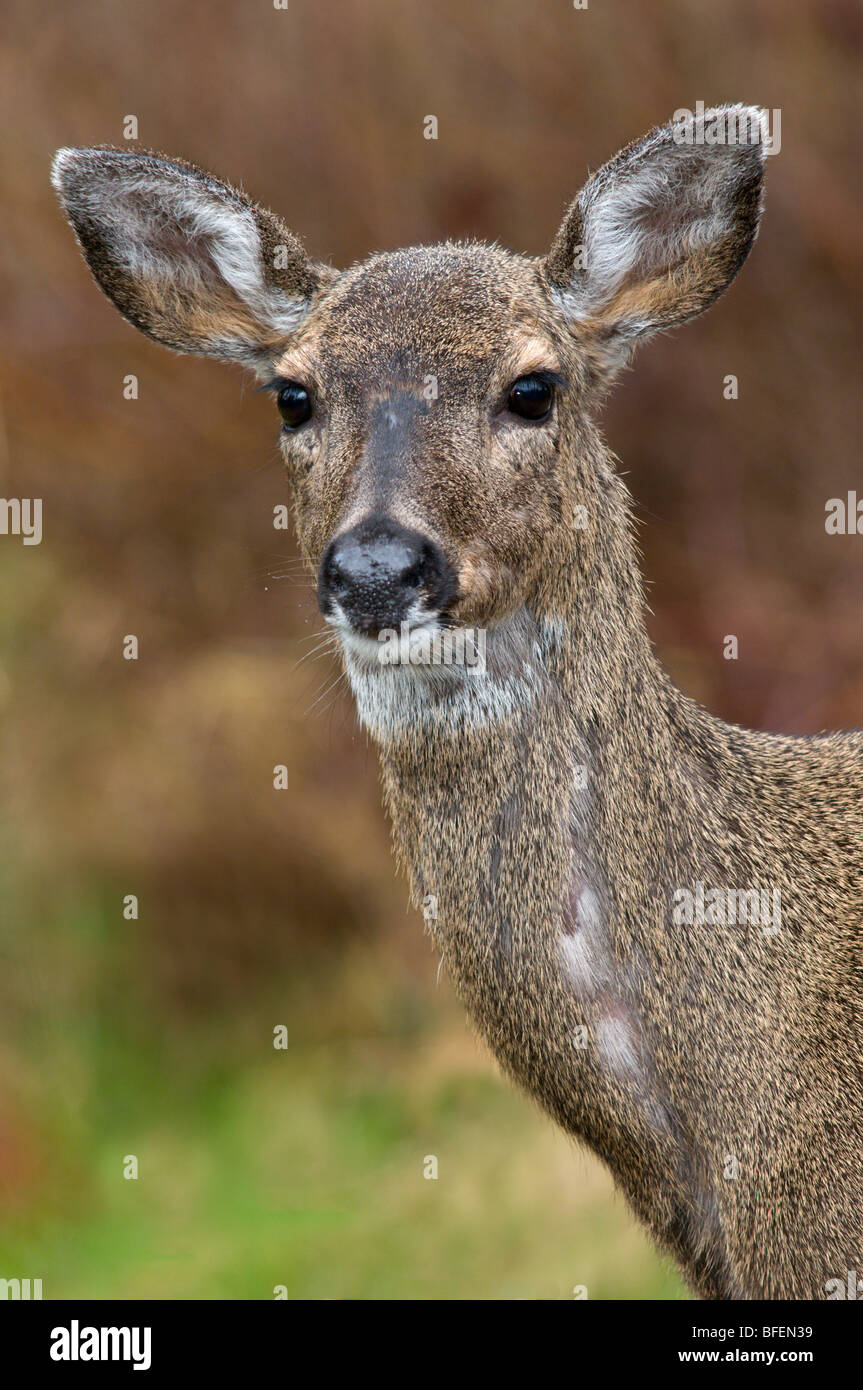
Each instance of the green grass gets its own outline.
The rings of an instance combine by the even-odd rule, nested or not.
[[[636,1226],[605,1173],[504,1080],[471,1035],[445,985],[435,989],[432,970],[415,972],[372,941],[319,959],[289,983],[275,977],[254,996],[193,1013],[154,996],[140,937],[83,899],[73,911],[47,917],[35,932],[4,934],[14,1008],[0,1062],[0,1091],[13,1101],[4,1123],[8,1159],[0,1162],[0,1277],[42,1278],[44,1298],[272,1299],[279,1284],[295,1299],[562,1299],[584,1284],[591,1298],[673,1298],[683,1296],[679,1281]],[[289,1050],[273,1049],[272,1030],[281,1021],[290,1025]],[[127,1154],[138,1159],[138,1179],[122,1176]],[[438,1159],[437,1180],[422,1176],[429,1155]]]

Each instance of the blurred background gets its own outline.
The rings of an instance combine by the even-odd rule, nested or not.
[[[269,1298],[280,1284],[295,1298],[568,1298],[579,1284],[594,1298],[684,1298],[682,1284],[637,1229],[606,1175],[504,1081],[466,1023],[392,866],[373,750],[359,731],[332,658],[314,653],[320,623],[290,535],[272,529],[273,506],[289,499],[276,448],[276,413],[233,369],[164,352],[128,328],[91,282],[48,186],[49,157],[58,145],[123,144],[126,117],[136,117],[140,144],[205,165],[279,211],[315,255],[340,265],[399,244],[471,235],[540,255],[587,172],[676,108],[738,100],[781,109],[781,154],[767,162],[767,215],[757,247],[731,292],[707,317],[647,347],[608,405],[604,427],[637,499],[655,640],[677,683],[725,719],[795,733],[863,723],[863,538],[825,534],[825,501],[859,487],[863,11],[855,0],[669,0],[661,7],[612,0],[466,3],[461,0],[292,0],[280,11],[268,0],[87,0],[35,9],[10,0],[0,54],[3,195],[0,493],[44,499],[43,544],[0,535],[0,1277],[42,1278],[44,1297]],[[121,659],[125,634],[138,635],[139,661]],[[272,789],[274,764],[288,765],[289,790]],[[439,139],[422,138],[426,115],[438,116]],[[738,636],[739,659],[722,658],[726,635]],[[722,399],[726,375],[738,377],[738,400]],[[277,1025],[290,1030],[287,1052],[272,1047]],[[438,1181],[423,1179],[425,1156],[437,1156]],[[127,375],[138,376],[138,400],[123,399]],[[127,894],[138,895],[138,919],[123,918]]]

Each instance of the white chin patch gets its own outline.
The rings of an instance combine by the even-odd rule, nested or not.
[[[435,644],[442,631],[439,621],[431,616],[424,619],[404,622],[399,629],[383,630],[375,639],[358,633],[344,619],[333,618],[327,619],[338,633],[346,652],[368,669],[381,668],[410,669],[415,671],[428,664]]]
[[[362,724],[381,743],[436,734],[450,736],[522,717],[530,708],[537,688],[546,684],[544,623],[539,625],[525,609],[489,629],[442,627],[438,616],[419,611],[408,615],[408,623],[401,630],[373,639],[356,634],[336,605],[326,621],[341,637],[345,666]]]
[[[417,603],[410,609],[398,628],[383,629],[375,638],[357,632],[335,601],[326,621],[339,634],[348,667],[370,676],[375,672],[404,672],[415,676],[441,678],[443,668],[452,665],[477,665],[484,652],[484,633],[478,643],[462,630],[443,628],[438,614],[428,612]]]

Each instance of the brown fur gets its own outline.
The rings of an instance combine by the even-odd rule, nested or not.
[[[283,439],[303,553],[314,569],[330,539],[369,511],[382,512],[436,539],[459,575],[458,624],[488,626],[493,688],[517,692],[508,709],[476,719],[464,678],[428,685],[424,717],[379,732],[385,801],[416,899],[437,898],[430,931],[478,1028],[509,1073],[608,1164],[633,1208],[705,1298],[823,1298],[826,1282],[863,1265],[863,977],[863,733],[786,738],[727,726],[676,691],[658,664],[647,638],[630,498],[593,421],[597,397],[640,336],[698,313],[724,290],[753,244],[760,207],[760,163],[745,150],[696,151],[688,164],[659,130],[610,161],[570,210],[547,260],[524,260],[487,245],[453,244],[382,254],[337,276],[297,262],[282,289],[310,301],[303,325],[274,351],[267,330],[250,330],[249,359],[314,390],[318,409],[310,426]],[[681,186],[728,208],[712,241],[662,258],[663,237],[652,240],[605,298],[574,260],[603,200],[658,162]],[[780,890],[783,928],[774,936],[752,926],[676,924],[675,892],[701,882],[710,887]],[[78,224],[74,189],[64,192],[67,209],[100,282],[130,318],[152,333],[144,294],[104,257],[105,236]],[[544,367],[564,379],[549,423],[538,427],[506,416],[505,393],[514,376]],[[220,295],[207,299],[210,329],[176,325],[155,335],[177,344],[224,337]],[[588,964],[581,975],[562,965],[562,941]],[[662,208],[664,234],[678,201]],[[93,178],[93,151],[80,176]]]

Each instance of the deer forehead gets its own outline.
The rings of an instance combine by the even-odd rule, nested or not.
[[[554,306],[543,286],[538,265],[489,245],[448,243],[378,255],[343,273],[321,299],[297,337],[275,365],[279,375],[341,384],[349,393],[385,398],[392,384],[421,393],[458,382],[462,393],[483,392],[495,384],[536,369],[560,370],[562,344]]]

